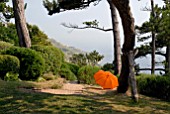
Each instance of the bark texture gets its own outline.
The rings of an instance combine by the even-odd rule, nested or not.
[[[132,58],[129,58],[128,53],[130,53],[130,51],[133,51],[135,43],[135,35],[134,22],[134,18],[133,18],[129,4],[129,0],[112,0],[113,4],[115,5],[119,12],[121,18],[124,31],[124,42],[122,52],[123,52],[122,59],[122,68],[121,73],[119,79],[119,83],[118,92],[121,93],[125,93],[128,89],[129,85],[129,81],[128,83],[130,73],[134,72],[135,71],[131,70],[129,60],[130,59]],[[130,89],[136,89],[136,86],[132,86],[134,87]],[[134,79],[133,83],[135,81]],[[132,61],[134,61],[133,59]],[[131,77],[130,79],[132,79]]]
[[[170,76],[170,45],[169,43],[166,49],[166,61],[165,70],[165,74],[169,74]]]
[[[134,71],[135,73],[134,62],[134,55],[135,57],[134,51],[130,51],[128,54],[129,68],[129,81],[128,79],[131,90],[132,98],[135,102],[138,102],[138,98],[137,87],[135,75]]]
[[[155,44],[155,28],[153,24],[152,29],[152,33],[151,31],[152,35],[152,56],[151,69],[151,74],[154,74],[155,72],[155,47],[156,49]],[[151,0],[151,5],[152,13],[151,11],[153,18],[155,17],[154,10],[154,0]],[[151,22],[154,23],[154,20]]]
[[[114,52],[114,61],[115,67],[114,72],[116,75],[120,75],[121,71],[121,64],[122,66],[121,61],[121,53],[120,38],[120,34],[119,27],[118,16],[116,10],[116,8],[112,1],[113,0],[107,0],[110,6],[111,13],[112,23],[113,31],[114,41],[113,39],[114,43],[114,48],[113,46]]]
[[[25,20],[24,5],[24,0],[12,0],[13,4],[14,15],[15,19],[15,24],[16,26],[17,32],[19,39],[19,43],[21,47],[27,47],[27,48],[31,47],[31,42],[28,29],[27,30],[26,18]]]

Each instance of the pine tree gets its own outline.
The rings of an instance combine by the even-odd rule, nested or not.
[[[156,54],[158,54],[164,56],[165,56],[166,60],[165,61],[165,70],[164,70],[166,74],[168,74],[170,67],[170,45],[169,47],[170,43],[170,3],[167,1],[166,1],[164,6],[159,8],[157,4],[154,8],[155,14],[155,19],[151,14],[150,19],[150,20],[143,23],[141,27],[136,27],[137,31],[138,29],[141,36],[142,35],[151,32],[153,29],[152,27],[154,26],[154,30],[156,34],[155,44],[156,48]],[[151,47],[152,43],[150,42],[149,44],[141,46],[142,47],[138,49],[140,50],[137,56],[137,57],[142,56],[146,56],[146,55],[151,53]],[[150,38],[150,34],[149,36],[141,37],[140,37],[139,41],[144,41],[149,39]],[[162,48],[165,47],[166,47],[166,52],[165,54],[160,51],[161,47]],[[154,24],[153,21],[153,17],[154,19]]]

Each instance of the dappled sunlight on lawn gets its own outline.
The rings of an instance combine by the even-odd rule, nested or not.
[[[21,91],[16,87],[20,85],[19,84],[12,89],[9,88],[12,87],[12,84],[8,84],[11,82],[5,83],[7,82],[2,82],[0,85],[1,86],[0,91],[0,113],[7,113],[11,114],[16,113],[49,113],[64,114],[68,113],[79,114],[77,113],[84,114],[91,114],[89,113],[96,114],[127,114],[125,113],[134,114],[149,114],[147,113],[154,114],[169,114],[170,110],[170,102],[161,101],[161,100],[153,98],[140,95],[139,103],[134,103],[131,99],[130,97],[125,94],[119,94],[114,90],[101,94],[93,92],[87,91],[86,90],[86,94],[61,95],[53,94],[49,93],[35,92],[36,91],[29,92]],[[86,88],[89,89],[93,89],[96,91],[100,90],[100,88]],[[27,82],[23,82],[26,84],[27,86]],[[6,85],[10,85],[10,87],[8,86]],[[8,89],[8,91],[5,90]]]

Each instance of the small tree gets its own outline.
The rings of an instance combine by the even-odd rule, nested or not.
[[[157,4],[154,8],[154,13],[155,17],[154,20],[154,24],[153,21],[153,17],[151,14],[150,20],[146,22],[143,23],[141,27],[136,27],[140,36],[145,35],[144,37],[139,37],[139,41],[143,41],[142,42],[149,39],[151,35],[147,36],[145,34],[150,32],[153,31],[153,27],[154,25],[154,30],[156,34],[156,38],[155,42],[156,48],[155,47],[156,51],[155,54],[160,55],[165,57],[165,69],[160,69],[164,71],[165,71],[166,74],[168,74],[170,67],[170,48],[170,35],[169,31],[170,25],[169,17],[170,7],[169,2],[165,2],[165,5],[162,7],[158,7],[158,5]],[[146,56],[147,54],[151,54],[153,50],[152,42],[150,42],[149,45],[143,45],[139,48],[139,52],[137,56],[136,57],[142,56]],[[166,52],[162,52],[161,49],[164,47],[166,47]],[[157,70],[156,68],[155,70]],[[160,70],[159,68],[158,70]]]
[[[95,49],[94,51],[89,53],[83,54],[79,53],[81,54],[74,54],[72,55],[74,56],[70,57],[70,61],[75,64],[81,67],[82,66],[89,65],[94,66],[98,64],[98,62],[100,62],[104,57],[104,56],[99,54]]]
[[[72,57],[71,56],[69,60],[73,63],[81,67],[82,66],[88,65],[87,64],[87,60],[85,56],[86,55],[79,53],[81,54],[73,54]]]
[[[104,56],[99,54],[95,49],[94,51],[88,54],[86,54],[86,57],[89,64],[90,65],[94,66],[98,64],[97,63],[103,59],[104,57]]]

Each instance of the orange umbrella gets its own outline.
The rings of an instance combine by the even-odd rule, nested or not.
[[[108,71],[99,70],[99,71],[94,74],[94,77],[97,84],[98,84],[105,89],[112,89],[118,86],[119,85],[118,82],[118,78],[110,72]]]

